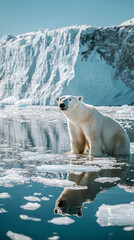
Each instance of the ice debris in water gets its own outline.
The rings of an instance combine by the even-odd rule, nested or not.
[[[75,184],[77,183],[67,180],[62,179],[64,180],[62,180],[53,178],[49,179],[50,178],[45,178],[38,176],[34,178],[33,177],[33,181],[38,182],[45,185],[59,187],[63,187],[71,189],[74,187],[75,188],[76,186],[78,190],[78,186],[80,189],[84,189],[88,187],[83,186],[79,186]]]
[[[54,219],[47,221],[50,223],[52,223],[58,225],[68,225],[75,222],[76,221],[68,217],[55,217],[57,218],[52,218]]]
[[[133,230],[134,232],[134,226],[127,226],[129,227],[124,227],[123,230],[126,231],[132,231]]]
[[[0,186],[9,187],[13,187],[15,183],[16,184],[24,184],[27,180],[28,182],[28,178],[22,175],[25,173],[25,170],[17,168],[13,168],[11,169],[6,170],[3,174],[5,175],[1,177],[0,178]]]
[[[4,213],[7,212],[4,208],[0,208],[0,213]]]
[[[57,240],[61,237],[57,236],[52,236],[54,237],[49,237],[48,240]]]
[[[43,166],[39,166],[37,167],[38,171],[49,172],[75,172],[73,171],[80,172],[78,171],[83,172],[95,172],[100,171],[100,168],[96,166],[91,166],[75,165],[41,165]]]
[[[120,178],[118,177],[99,177],[101,178],[97,178],[96,177],[95,182],[105,183],[109,182],[110,183],[115,182],[120,180]]]
[[[1,193],[0,194],[0,198],[9,198],[12,197],[8,194],[10,193],[5,192]]]
[[[104,204],[100,206],[96,214],[97,218],[97,222],[98,222],[100,226],[134,226],[134,202],[129,203],[131,204],[126,204],[110,205],[106,205]]]
[[[134,186],[120,185],[121,184],[117,185],[120,187],[118,188],[121,188],[125,190],[125,191],[130,193],[134,193]]]
[[[25,210],[35,210],[39,208],[40,206],[40,204],[35,202],[35,203],[28,202],[28,203],[19,207],[23,208]]]
[[[31,238],[22,234],[15,233],[11,231],[8,231],[6,235],[12,240],[33,240]]]
[[[20,217],[22,220],[26,220],[37,221],[43,221],[39,218],[29,217],[30,216],[24,215],[20,215]]]
[[[42,201],[37,197],[33,196],[25,196],[24,199],[29,201],[36,202],[37,201],[38,202]]]
[[[50,199],[44,196],[44,197],[41,198],[41,200],[45,201],[49,201]]]

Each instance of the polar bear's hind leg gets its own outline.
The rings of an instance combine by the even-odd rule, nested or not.
[[[113,137],[113,142],[115,142],[115,144],[113,148],[113,153],[111,154],[116,155],[129,155],[130,153],[130,142],[128,136],[125,134],[115,134]]]

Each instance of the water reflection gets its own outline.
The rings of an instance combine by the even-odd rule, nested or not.
[[[68,137],[67,124],[65,118],[61,116],[60,112],[55,108],[51,108],[51,109],[43,107],[39,107],[31,108],[33,107],[22,108],[18,108],[13,106],[9,106],[4,109],[0,109],[0,149],[2,153],[2,157],[8,157],[8,151],[11,157],[12,150],[15,156],[18,151],[29,151],[29,149],[33,151],[40,150],[40,152],[45,152],[50,151],[54,153],[60,153],[69,149],[69,141]],[[6,156],[4,156],[4,150],[6,150]]]
[[[131,193],[134,189],[134,180],[133,182],[134,174],[134,165],[132,163],[132,156],[131,159],[131,164],[133,165],[128,165],[128,159],[125,159],[127,163],[121,161],[113,162],[112,160],[112,165],[110,164],[110,160],[105,158],[104,163],[102,160],[98,160],[98,164],[102,168],[100,171],[96,172],[84,172],[79,175],[73,173],[69,173],[67,177],[69,181],[72,181],[76,183],[76,185],[83,186],[87,186],[87,189],[78,190],[68,189],[65,188],[57,200],[55,205],[55,209],[54,210],[55,214],[68,215],[75,215],[79,217],[83,216],[82,215],[82,208],[85,202],[86,203],[91,203],[95,199],[97,194],[103,191],[112,187],[114,187],[118,184],[121,188],[129,189]],[[105,165],[105,161],[109,161],[108,165],[106,167]],[[93,160],[92,164],[97,164],[97,162]],[[134,159],[133,157],[133,161],[134,163]]]
[[[65,219],[69,219],[69,223],[75,220],[76,228],[75,235],[79,237],[82,228],[78,226],[83,222],[83,227],[87,226],[84,221],[92,223],[90,219],[90,215],[86,214],[86,219],[82,218],[78,222],[76,218],[84,216],[84,204],[88,202],[89,211],[94,206],[94,216],[98,210],[98,223],[103,226],[103,219],[101,217],[104,210],[113,209],[103,206],[104,195],[102,194],[102,201],[98,200],[98,207],[96,204],[96,197],[105,190],[108,190],[107,195],[109,198],[109,190],[114,187],[116,196],[118,202],[122,201],[120,194],[118,194],[118,190],[122,191],[128,202],[134,192],[134,155],[132,154],[129,160],[125,157],[112,158],[108,157],[102,158],[94,158],[91,162],[87,155],[70,155],[65,153],[70,151],[69,139],[66,120],[57,108],[49,107],[32,107],[20,108],[13,106],[6,106],[5,109],[0,109],[0,199],[2,203],[0,207],[0,216],[1,228],[3,232],[1,239],[5,239],[6,233],[16,234],[22,233],[35,239],[37,228],[23,223],[27,220],[34,223],[38,222],[38,232],[42,232],[41,239],[44,239],[44,229],[49,229],[48,225],[60,220],[60,225]],[[134,125],[134,110],[129,107],[130,115],[128,113],[128,109],[122,113],[121,108],[104,108],[103,110],[120,121],[127,131],[131,140],[131,152],[134,153],[134,137],[133,133]],[[37,204],[29,204],[25,201],[33,202],[35,192],[39,192]],[[68,228],[64,235],[69,239]],[[108,198],[108,203],[113,204],[113,199]],[[31,209],[40,205],[38,209],[30,212]],[[58,233],[63,240],[62,229]],[[126,211],[134,206],[126,206]],[[69,215],[69,217],[59,217],[59,215]],[[47,237],[52,236],[52,229]],[[122,208],[124,206],[117,206],[117,209]],[[54,208],[57,215],[55,220]],[[54,196],[49,198],[49,194]],[[71,218],[72,215],[78,216]],[[100,210],[96,208],[102,207]],[[15,227],[11,225],[15,223]],[[88,233],[88,226],[86,230]],[[40,225],[42,221],[43,225]]]

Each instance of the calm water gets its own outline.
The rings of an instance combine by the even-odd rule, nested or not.
[[[90,240],[107,239],[130,240],[134,239],[134,107],[122,106],[124,107],[99,107],[99,110],[110,115],[119,121],[125,128],[129,135],[131,142],[131,157],[118,157],[118,159],[110,157],[100,158],[95,158],[90,162],[87,155],[70,155],[66,153],[70,150],[68,133],[66,120],[57,107],[21,107],[9,106],[4,109],[0,109],[0,240],[11,239],[27,240],[32,239],[38,240],[53,239],[51,240],[64,239],[92,239]]]

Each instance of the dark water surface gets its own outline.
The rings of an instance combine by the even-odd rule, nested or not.
[[[0,240],[11,239],[27,240],[31,239],[35,240],[80,239],[103,240],[107,239],[130,240],[134,239],[134,107],[127,106],[117,107],[99,107],[98,109],[104,113],[108,114],[119,121],[127,131],[131,141],[131,156],[114,158],[110,157],[98,158],[94,158],[91,162],[88,158],[88,154],[84,155],[70,155],[66,153],[70,151],[69,139],[66,120],[57,107],[23,107],[9,106],[4,109],[0,109]]]

